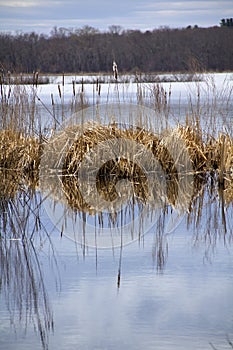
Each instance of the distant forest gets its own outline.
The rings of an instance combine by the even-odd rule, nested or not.
[[[16,34],[0,33],[0,70],[5,71],[10,71],[14,73],[31,73],[36,71],[44,73],[59,73],[108,72],[112,70],[113,59],[117,62],[119,73],[140,71],[145,72],[160,72],[221,71],[233,71],[233,27],[222,22],[220,26],[205,28],[200,28],[196,26],[182,29],[171,29],[167,27],[144,32],[137,30],[124,30],[119,26],[112,25],[106,33],[89,26],[77,29],[54,28],[49,35],[33,33],[20,33]]]

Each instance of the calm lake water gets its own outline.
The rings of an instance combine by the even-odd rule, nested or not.
[[[224,192],[217,188],[214,177],[210,178],[194,188],[195,199],[190,204],[178,209],[167,203],[156,208],[156,215],[143,215],[147,228],[141,227],[142,223],[133,217],[131,204],[124,207],[124,216],[127,222],[122,224],[123,210],[115,221],[107,215],[103,217],[94,216],[86,211],[82,212],[73,208],[61,201],[59,191],[44,191],[40,187],[34,192],[21,185],[21,189],[14,197],[0,196],[0,349],[79,349],[84,350],[111,349],[186,350],[231,349],[229,342],[233,338],[233,197],[230,190]],[[42,88],[41,95],[48,106],[49,95],[47,88]],[[122,226],[126,227],[123,233],[127,237],[124,245],[122,243]],[[117,244],[111,243],[115,233],[118,237]],[[92,230],[88,231],[83,222],[91,224]],[[232,120],[232,113],[227,113],[227,121]],[[100,235],[104,235],[105,248],[101,240]],[[135,212],[137,217],[140,207],[136,207]],[[128,223],[133,223],[127,232]],[[117,232],[108,228],[112,226]],[[231,127],[230,121],[227,127]]]
[[[228,349],[227,336],[233,338],[233,277],[232,272],[233,256],[231,238],[231,233],[212,232],[206,233],[208,225],[204,218],[201,223],[202,228],[194,234],[192,229],[187,229],[184,219],[173,233],[162,238],[161,246],[156,242],[157,232],[148,233],[140,243],[135,242],[124,247],[121,253],[120,249],[110,250],[97,250],[89,248],[84,257],[80,246],[58,232],[54,231],[40,242],[27,242],[24,250],[22,242],[11,241],[8,259],[9,266],[2,266],[3,272],[8,273],[9,280],[1,285],[1,328],[0,349],[39,349],[43,348],[56,349],[173,349],[211,349],[210,342],[220,349]],[[158,248],[163,256],[162,267],[158,268]],[[118,286],[118,272],[121,255],[121,278]],[[14,261],[19,254],[18,264]],[[233,216],[231,207],[229,215]],[[49,330],[48,323],[53,329]],[[44,216],[43,221],[48,222]]]

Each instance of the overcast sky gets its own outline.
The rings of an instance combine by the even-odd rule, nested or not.
[[[70,28],[71,27],[75,28],[87,25],[92,26],[101,30],[107,30],[110,25],[119,25],[126,29],[139,29],[143,31],[166,26],[178,28],[196,24],[201,27],[205,27],[219,25],[221,18],[226,18],[233,17],[233,0],[198,0],[194,1],[190,0],[157,0],[95,0],[26,0],[22,1],[14,0],[0,0],[0,31],[22,31],[29,32],[34,31],[42,33],[49,33],[54,26]]]

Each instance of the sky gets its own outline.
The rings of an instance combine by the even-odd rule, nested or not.
[[[114,0],[27,0],[21,1],[17,0],[0,0],[0,32],[34,32],[49,34],[53,27],[78,28],[88,25],[97,28],[102,31],[106,31],[112,25],[118,25],[125,29],[138,29],[144,31],[167,26],[171,28],[183,28],[189,26],[197,25],[200,27],[206,27],[218,25],[221,19],[233,17],[233,0],[183,0],[179,1],[175,0]]]

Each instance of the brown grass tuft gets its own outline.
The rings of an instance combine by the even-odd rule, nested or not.
[[[42,145],[40,141],[36,138],[30,137],[24,137],[22,133],[11,130],[0,130],[0,168],[2,171],[6,171],[17,174],[18,178],[20,176],[30,182],[30,181],[34,182],[36,177],[38,181],[38,172],[42,150]]]

